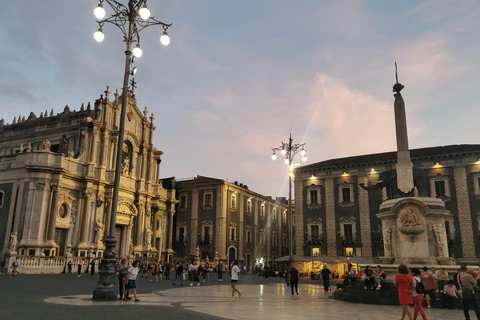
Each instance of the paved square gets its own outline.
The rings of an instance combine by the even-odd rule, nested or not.
[[[2,312],[2,319],[97,319],[159,317],[171,319],[263,319],[376,319],[400,319],[401,306],[381,306],[356,304],[333,300],[333,294],[324,292],[320,282],[309,280],[301,281],[299,288],[300,295],[292,297],[282,278],[258,279],[253,276],[242,276],[237,287],[245,294],[241,297],[230,298],[231,290],[228,279],[222,282],[217,282],[214,276],[209,286],[192,287],[188,285],[174,287],[171,280],[165,280],[160,283],[152,283],[145,279],[138,279],[138,290],[140,302],[125,302],[121,300],[103,302],[93,301],[91,297],[98,278],[90,278],[87,274],[79,278],[74,275],[22,275],[13,277],[9,275],[0,275],[0,282],[2,286],[0,305]],[[463,319],[462,310],[425,309],[428,319]]]

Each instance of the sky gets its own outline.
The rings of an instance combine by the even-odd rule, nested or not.
[[[271,197],[288,196],[288,169],[280,157],[275,162],[271,160],[272,148],[278,147],[292,135],[293,143],[305,143],[308,161],[302,162],[299,154],[293,163],[310,164],[335,158],[396,150],[392,87],[395,82],[394,62],[398,63],[399,82],[405,85],[402,94],[405,100],[410,148],[478,143],[480,68],[480,2],[473,0],[400,1],[324,0],[149,0],[148,6],[154,18],[173,25],[167,30],[172,41],[166,48],[160,44],[159,37],[163,31],[160,27],[147,28],[140,33],[143,56],[135,61],[138,71],[135,76],[138,107],[154,113],[156,128],[153,145],[162,152],[161,177],[189,178],[199,175],[244,183],[255,192]],[[93,12],[99,1],[31,0],[3,2],[0,17],[0,117],[10,124],[14,118],[53,109],[58,114],[66,105],[78,111],[82,103],[94,102],[109,87],[112,92],[122,87],[125,59],[125,46],[120,30],[112,25],[104,26],[105,41],[97,44],[92,35],[98,28]],[[108,15],[114,12],[105,4]]]

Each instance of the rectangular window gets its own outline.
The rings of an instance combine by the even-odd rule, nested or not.
[[[350,188],[342,188],[342,202],[351,202]]]
[[[313,237],[314,235],[314,237],[319,235],[320,234],[319,231],[319,225],[311,225],[311,233]]]
[[[251,239],[251,231],[248,230],[247,233],[247,243],[251,243],[252,242]]]
[[[212,205],[212,195],[211,193],[207,193],[206,195],[205,193],[204,206],[207,207],[213,206]]]
[[[4,192],[2,191],[0,191],[0,207],[3,207],[4,199]]]
[[[251,199],[250,201],[249,199],[247,202],[247,213],[251,213],[252,203]]]
[[[210,228],[211,227],[208,226],[204,227],[204,241],[210,241]]]
[[[313,204],[318,204],[318,195],[317,190],[310,190],[310,203]]]
[[[186,196],[180,196],[180,202],[179,204],[180,208],[186,208]]]
[[[262,231],[260,234],[260,244],[264,244],[265,243],[264,240],[264,234]]]
[[[263,203],[261,206],[261,216],[263,216],[264,218],[265,214],[265,206]]]
[[[235,241],[235,228],[231,228],[231,236],[230,240],[233,241]]]
[[[347,238],[351,238],[353,234],[352,224],[344,224],[344,236]]]
[[[445,181],[441,180],[439,181],[435,181],[435,192],[437,197],[441,197],[446,196],[446,194]]]
[[[273,220],[276,221],[277,219],[277,212],[275,207],[273,210]]]
[[[184,227],[180,227],[178,233],[178,241],[180,242],[184,242],[185,240],[185,229]]]
[[[234,195],[232,195],[231,200],[231,207],[232,209],[236,209],[236,196]]]

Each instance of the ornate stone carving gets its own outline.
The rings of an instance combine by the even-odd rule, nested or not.
[[[400,226],[398,230],[402,233],[409,236],[411,241],[414,242],[416,235],[423,233],[425,231],[425,227],[423,226],[422,222],[419,218],[420,214],[416,206],[409,205],[405,207],[401,210],[399,214]]]
[[[99,194],[98,196],[97,194],[96,205],[97,207],[101,207],[105,201],[104,199],[104,195],[103,194]]]
[[[50,151],[51,144],[50,140],[46,139],[44,141],[43,139],[42,145],[45,151]]]
[[[39,189],[45,189],[46,183],[44,180],[37,180],[36,179],[35,184],[38,190]]]

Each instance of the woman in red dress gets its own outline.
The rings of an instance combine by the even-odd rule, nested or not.
[[[412,293],[413,285],[413,278],[409,274],[409,270],[407,266],[401,263],[398,268],[398,273],[395,277],[394,281],[394,285],[398,286],[399,300],[400,304],[403,305],[402,317],[401,320],[404,320],[406,314],[410,320],[413,320],[412,315],[410,310],[409,305],[413,303]]]

